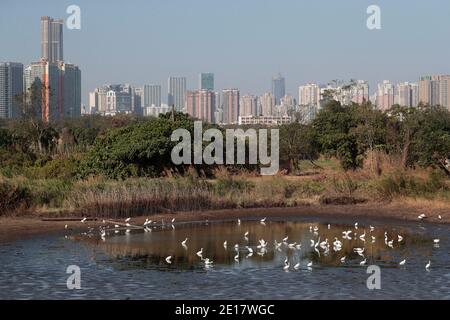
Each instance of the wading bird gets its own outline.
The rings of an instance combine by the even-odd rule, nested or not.
[[[167,256],[169,257],[166,257],[165,261],[169,264],[173,263],[171,262],[172,256]]]
[[[181,242],[182,247],[183,246],[186,246],[188,239],[189,238],[185,238],[185,240]]]
[[[399,264],[401,266],[405,265],[406,261],[406,259],[402,260]]]

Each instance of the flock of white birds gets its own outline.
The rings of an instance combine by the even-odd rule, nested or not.
[[[313,235],[310,241],[310,247],[320,256],[321,254],[325,256],[329,254],[330,250],[337,252],[342,251],[343,242],[336,237],[331,244],[328,238],[321,241],[318,226],[309,225],[309,232]],[[342,237],[343,241],[348,241],[354,239],[358,239],[364,244],[368,241],[375,244],[376,238],[373,234],[375,227],[369,225],[369,231],[358,235],[358,222],[355,222],[353,229],[347,230],[342,232]],[[233,248],[236,254],[233,259],[238,263],[242,252],[246,252],[245,258],[251,257],[255,252],[259,255],[263,256],[267,252],[269,244],[263,239],[259,239],[255,250],[246,245],[242,251],[239,244],[235,244]],[[147,232],[152,232],[152,225],[157,221],[146,219],[142,226],[135,226],[130,224],[131,218],[127,218],[124,223],[118,223],[114,224],[114,233],[119,233],[120,227],[125,227],[125,233],[130,233],[131,228],[140,228]],[[301,250],[302,244],[297,242],[289,243],[289,237],[287,236],[278,242],[274,239],[273,249],[282,252],[282,247],[292,250]],[[402,235],[389,239],[387,230],[384,233],[384,243],[389,248],[394,248],[394,242],[400,243],[405,239]],[[204,257],[204,250],[201,248],[196,254],[204,264],[205,268],[213,267],[213,262],[210,258]],[[353,248],[353,251],[359,255],[362,260],[358,263],[362,266],[366,265],[367,259],[365,255],[365,246]],[[301,266],[300,262],[295,263],[292,267],[288,257],[284,261],[283,270],[288,271],[291,267],[295,270],[299,270]],[[106,227],[100,227],[100,236],[104,241],[107,234]],[[188,242],[189,238],[186,237],[181,243],[182,247],[187,250]],[[172,256],[168,256],[164,259],[167,264],[172,264]],[[249,239],[249,231],[246,231],[243,236],[248,244]],[[439,247],[440,239],[433,239],[433,243],[435,247]],[[430,259],[425,265],[425,269],[429,271],[431,267]],[[339,259],[342,264],[346,263],[347,256],[343,256]],[[306,266],[310,271],[313,266],[313,262],[309,261]],[[422,220],[428,217],[424,214],[420,214],[417,219]],[[228,250],[228,242],[224,240],[223,244],[224,250]],[[400,266],[404,266],[407,261],[405,259],[397,263]],[[262,218],[259,222],[265,226],[267,218]],[[170,226],[174,229],[175,218],[170,221]],[[80,222],[85,223],[88,218],[83,218]],[[237,224],[241,226],[241,220],[237,218]],[[331,225],[328,223],[327,229],[331,230]],[[439,214],[438,219],[443,219]],[[162,220],[162,225],[165,225],[164,220]],[[104,219],[102,223],[107,223]]]

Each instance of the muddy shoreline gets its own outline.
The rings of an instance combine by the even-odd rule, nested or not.
[[[166,213],[148,216],[148,218],[158,222],[163,219],[168,222],[173,218],[178,222],[184,222],[204,220],[214,221],[215,220],[245,218],[274,217],[301,217],[305,218],[310,217],[357,219],[359,218],[384,219],[407,221],[419,221],[418,215],[425,213],[427,217],[424,221],[428,223],[450,223],[450,209],[433,209],[410,207],[399,204],[395,205],[391,204],[362,204],[358,205],[317,205],[283,208],[228,209],[211,211]],[[6,217],[0,218],[0,244],[31,237],[36,235],[63,232],[67,224],[69,232],[74,232],[84,230],[88,227],[94,227],[102,224],[102,220],[82,222],[78,221],[44,221],[42,217],[37,217],[29,216],[27,217]],[[133,224],[139,225],[144,222],[147,216],[133,217]],[[437,218],[440,214],[441,219]]]

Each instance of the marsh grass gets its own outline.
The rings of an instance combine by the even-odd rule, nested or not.
[[[449,180],[437,171],[431,170],[419,170],[407,171],[395,170],[378,175],[366,170],[344,172],[325,169],[320,173],[309,176],[281,176],[259,177],[244,174],[232,175],[225,169],[221,169],[215,173],[215,179],[210,179],[193,171],[185,175],[173,173],[163,178],[131,178],[124,180],[111,180],[100,177],[90,178],[85,180],[41,179],[31,179],[23,177],[7,178],[0,176],[0,204],[1,214],[36,212],[42,215],[53,215],[59,212],[64,215],[88,215],[93,217],[116,218],[183,211],[199,211],[221,209],[272,207],[289,207],[308,204],[352,204],[370,201],[394,201],[400,199],[404,202],[418,202],[434,199],[444,206],[450,202],[450,193]]]

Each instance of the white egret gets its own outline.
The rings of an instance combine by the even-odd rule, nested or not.
[[[201,248],[200,251],[199,251],[195,254],[200,257],[202,257],[203,253],[203,248]]]
[[[360,265],[365,265],[367,260],[366,257],[364,260],[360,262]]]
[[[294,265],[294,269],[297,270],[300,268],[300,262],[298,262],[298,263]]]
[[[403,239],[404,238],[400,235],[398,235],[398,242],[401,242]]]
[[[82,219],[81,222],[84,223],[86,222],[87,218],[86,217]]]
[[[345,256],[341,258],[340,261],[342,263],[344,263],[346,259],[346,256]]]
[[[308,263],[307,266],[309,268],[311,268],[313,266],[313,262],[312,261]]]
[[[266,221],[266,217],[265,217],[259,221],[262,223],[264,223]]]
[[[393,240],[391,240],[387,242],[388,247],[393,248]]]
[[[431,261],[428,261],[428,262],[425,267],[426,270],[428,271],[430,269],[431,265]]]
[[[125,222],[128,222],[132,219],[129,217],[125,219]]]
[[[171,258],[172,260],[172,256],[167,256],[169,257],[166,257],[165,261],[169,264],[171,264],[172,263]]]
[[[224,241],[223,245],[226,250],[227,248],[227,241]]]
[[[288,238],[288,236],[287,236],[281,240],[284,242],[287,242]]]
[[[401,266],[405,265],[406,263],[406,259],[402,260],[399,264]]]
[[[290,267],[290,263],[287,263],[283,268],[284,271],[287,271]]]
[[[182,246],[186,246],[186,244],[188,240],[188,238],[185,238],[185,240],[181,242]]]
[[[434,244],[439,244],[440,240],[441,239],[435,239],[433,240]]]
[[[205,258],[204,261],[205,266],[211,266],[213,263],[213,261],[208,258]]]

